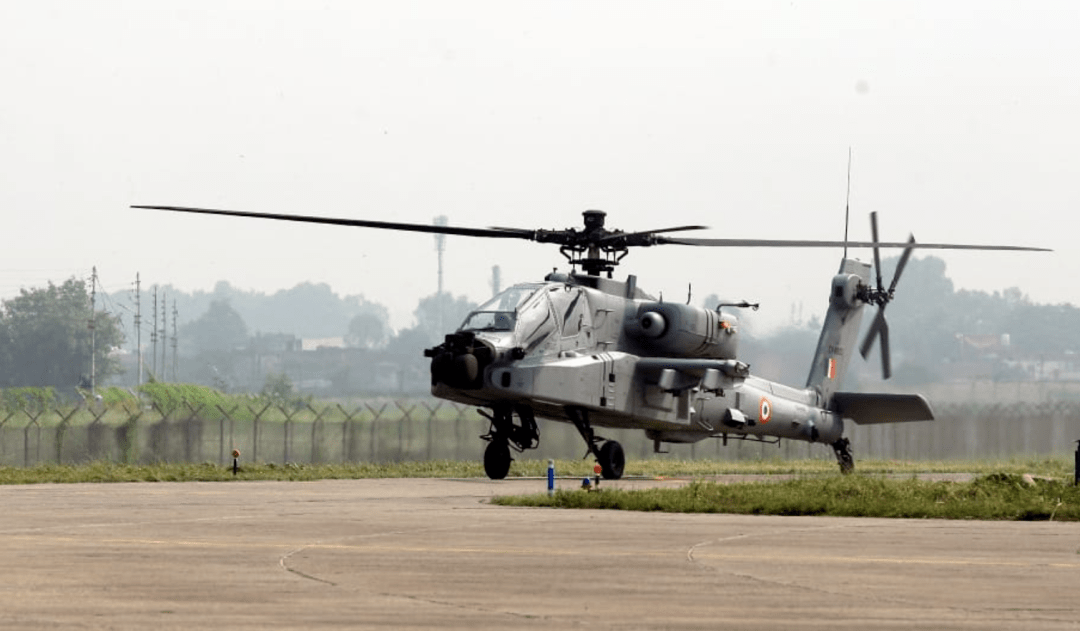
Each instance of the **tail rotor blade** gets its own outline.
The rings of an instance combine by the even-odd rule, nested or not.
[[[864,360],[868,358],[869,353],[875,341],[880,339],[880,349],[883,379],[889,379],[891,375],[891,350],[889,340],[888,324],[884,314],[883,306],[878,311],[859,349]]]
[[[877,215],[876,210],[870,213],[873,248],[874,262],[874,267],[876,275],[878,290],[883,289],[883,284],[881,272],[879,246],[878,248],[879,239],[878,234]]]
[[[863,359],[867,358],[875,340],[877,339],[884,322],[883,310],[879,309],[867,332],[859,349]]]
[[[880,334],[881,346],[880,350],[882,366],[882,376],[884,380],[888,380],[891,376],[891,355],[889,339],[888,325],[882,310],[878,312],[881,314],[881,321]]]
[[[904,250],[900,258],[894,273],[892,281],[889,288],[889,294],[891,295],[895,291],[899,278],[907,263],[913,251],[914,247],[907,247]],[[915,239],[913,235],[909,235],[909,239],[908,242],[909,246],[915,243]]]

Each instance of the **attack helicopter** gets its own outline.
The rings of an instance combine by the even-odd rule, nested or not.
[[[516,239],[555,244],[570,266],[570,273],[549,273],[543,280],[512,285],[472,311],[458,329],[423,354],[431,360],[431,393],[436,397],[476,407],[490,421],[483,461],[486,474],[493,479],[506,478],[513,460],[512,453],[539,447],[539,419],[572,423],[607,480],[622,478],[625,462],[623,446],[596,433],[596,427],[642,429],[660,453],[664,443],[694,443],[709,438],[771,442],[787,439],[830,445],[844,474],[855,469],[851,443],[844,435],[844,423],[871,424],[934,420],[930,403],[920,394],[844,392],[839,388],[856,346],[865,360],[875,343],[879,344],[884,379],[891,375],[888,323],[884,317],[906,263],[915,249],[1046,251],[1037,247],[919,243],[911,235],[906,242],[879,242],[876,213],[870,213],[872,241],[820,241],[690,238],[670,234],[705,229],[697,224],[634,233],[607,229],[605,211],[586,210],[583,229],[473,228],[171,206],[138,205],[133,208],[489,238]],[[752,375],[748,364],[738,358],[738,319],[724,308],[758,308],[747,302],[721,304],[707,308],[658,300],[639,287],[633,274],[622,281],[613,279],[614,270],[633,248],[662,245],[718,247],[841,247],[845,252],[829,286],[828,309],[804,387],[792,387]],[[883,284],[879,251],[884,248],[903,249],[889,286]],[[863,342],[856,344],[864,309],[878,307]],[[848,257],[848,248],[873,248],[873,265]]]

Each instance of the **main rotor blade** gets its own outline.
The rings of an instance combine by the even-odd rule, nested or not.
[[[876,247],[893,249],[900,248],[954,250],[1026,251],[1037,251],[1048,252],[1053,250],[1046,248],[1005,245],[952,244],[942,243],[927,243],[885,242],[876,243],[872,242],[844,241],[743,239],[677,238],[676,238],[657,236],[657,244],[670,244],[711,247],[788,247],[829,248],[858,247],[871,248]]]
[[[651,245],[659,241],[648,238],[660,233],[708,229],[708,226],[694,225],[688,225],[661,229],[641,231],[629,233],[612,233],[600,239],[600,243],[622,240],[633,241],[635,245]]]
[[[239,217],[268,219],[286,221],[406,231],[479,237],[504,238],[515,238],[529,240],[536,240],[536,231],[511,229],[482,229],[432,225],[375,221],[354,219],[268,213],[170,206],[142,205],[133,205],[132,208],[170,211]]]
[[[471,228],[326,217],[156,205],[131,205],[132,208],[263,219],[416,232],[465,236],[499,238],[513,238],[541,242],[577,242],[584,233],[572,230],[535,230],[512,228]],[[705,228],[701,226],[683,226],[673,228],[615,235],[605,235],[604,239],[624,239],[631,235],[644,235],[649,238],[633,237],[647,242],[630,245],[661,245],[668,244],[713,247],[809,247],[824,248],[865,247],[975,250],[1034,251],[1052,251],[1048,249],[1020,246],[994,245],[882,243],[841,241],[738,239],[704,239],[667,237],[656,233]]]

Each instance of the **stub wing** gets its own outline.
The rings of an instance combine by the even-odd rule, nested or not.
[[[922,395],[912,394],[858,393],[838,392],[834,394],[832,408],[834,412],[859,424],[875,424],[934,420],[933,412],[928,402]]]
[[[732,378],[744,378],[749,375],[749,365],[733,359],[666,358],[662,357],[656,358],[640,358],[637,362],[638,370],[649,371],[673,370],[700,377],[706,370],[712,369]]]

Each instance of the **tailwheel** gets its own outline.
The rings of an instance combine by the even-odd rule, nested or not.
[[[846,438],[841,438],[832,444],[842,474],[849,474],[853,472],[854,468],[854,461],[850,441]]]
[[[620,479],[623,475],[625,463],[625,455],[622,446],[617,442],[613,440],[609,440],[603,444],[599,451],[599,463],[601,467],[601,472],[604,479]]]
[[[512,459],[508,443],[504,440],[500,440],[496,438],[491,440],[487,446],[484,453],[484,468],[485,472],[490,479],[497,480],[504,479],[507,475],[511,465]]]

